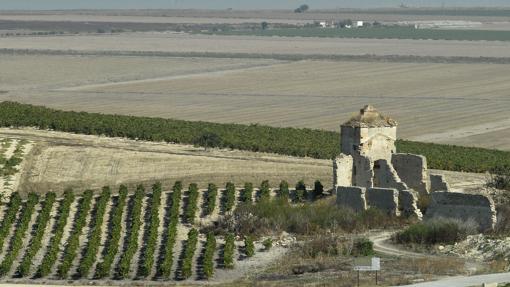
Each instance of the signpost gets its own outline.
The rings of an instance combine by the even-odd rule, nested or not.
[[[376,283],[377,286],[378,284],[378,271],[380,271],[381,267],[380,262],[380,258],[376,257],[365,257],[361,258],[356,258],[354,261],[354,271],[357,271],[357,286],[359,286],[360,272],[375,271],[376,279],[375,277]]]

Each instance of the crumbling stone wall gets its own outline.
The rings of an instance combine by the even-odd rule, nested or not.
[[[402,182],[397,173],[391,165],[385,160],[377,160],[374,164],[374,178],[373,182],[375,187],[386,188],[393,188],[399,190],[407,190],[408,188],[406,184]]]
[[[399,191],[399,210],[402,216],[409,217],[414,217],[420,220],[422,219],[423,215],[419,208],[418,207],[418,195],[415,191],[411,190],[403,190]]]
[[[411,154],[404,154],[398,153],[392,155],[391,162],[393,167],[396,171],[401,180],[406,183],[408,187],[418,192],[423,195],[428,194],[430,187],[430,181],[428,173],[427,162],[426,158],[424,156]]]
[[[336,188],[337,194],[337,204],[346,207],[350,208],[357,212],[365,211],[367,209],[366,194],[366,189],[362,187],[356,187],[350,186],[348,187],[344,186],[340,186]]]
[[[492,199],[484,195],[476,194],[469,194],[450,192],[435,192],[431,194],[431,202],[425,215],[426,218],[432,218],[436,217],[451,218],[457,219],[462,221],[473,220],[478,223],[480,231],[490,230],[494,228],[497,220],[495,205]]]
[[[373,187],[373,177],[374,179],[373,163],[370,158],[359,155],[354,154],[353,157],[354,162],[353,173],[353,179],[352,186],[359,186],[368,188]]]
[[[399,194],[398,190],[390,188],[369,188],[366,193],[366,199],[368,208],[376,208],[385,212],[392,215],[400,215],[399,206]]]
[[[333,187],[342,186],[351,186],[353,183],[353,166],[354,164],[353,157],[349,155],[341,154],[340,156],[334,159],[333,164],[334,169],[333,178]]]
[[[442,175],[430,175],[430,192],[446,191],[450,191],[449,185],[448,184],[444,178],[444,176]]]

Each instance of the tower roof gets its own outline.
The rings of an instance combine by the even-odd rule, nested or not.
[[[381,114],[371,105],[367,105],[361,109],[359,114],[353,117],[348,121],[341,125],[343,126],[358,127],[393,127],[397,126],[397,122],[389,117],[385,116]]]

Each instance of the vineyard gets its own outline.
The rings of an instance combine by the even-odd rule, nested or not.
[[[104,279],[119,280],[208,280],[213,279],[218,269],[235,273],[235,267],[267,249],[267,242],[258,242],[249,237],[241,237],[232,233],[218,235],[201,229],[212,224],[224,215],[229,214],[244,200],[250,204],[276,196],[277,192],[264,181],[258,189],[247,183],[248,192],[228,182],[223,188],[212,184],[201,190],[195,183],[183,188],[181,181],[176,183],[167,193],[158,182],[149,188],[140,184],[134,191],[122,185],[117,191],[105,186],[99,194],[88,190],[80,194],[67,189],[60,198],[53,193],[38,195],[31,192],[25,200],[15,191],[6,204],[0,206],[0,215],[3,219],[0,225],[0,276],[5,279],[16,280],[30,279],[61,280],[73,279],[100,280]]]
[[[19,172],[23,161],[23,157],[29,152],[32,147],[32,143],[24,140],[9,139],[5,138],[0,140],[0,188],[2,200],[9,197],[12,192],[16,190],[18,185],[20,176]]]
[[[201,145],[196,139],[204,135],[213,134],[217,136],[214,142],[214,147],[273,153],[302,157],[309,157],[321,159],[331,159],[340,152],[339,146],[340,133],[321,130],[290,128],[281,128],[258,125],[224,124],[156,118],[101,114],[95,113],[61,111],[38,106],[29,105],[12,102],[0,102],[0,126],[7,127],[37,127],[41,129],[46,129],[92,135],[101,135],[151,141]],[[397,150],[402,153],[410,153],[423,155],[427,158],[429,168],[434,169],[469,172],[485,172],[500,165],[510,164],[510,152],[497,150],[449,145],[397,140]]]

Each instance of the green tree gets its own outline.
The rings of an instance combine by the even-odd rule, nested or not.
[[[267,29],[269,25],[267,21],[266,23],[265,21],[261,23],[261,26],[262,30],[266,30]]]
[[[278,195],[279,198],[284,200],[288,200],[290,192],[289,191],[289,185],[287,181],[283,180],[280,184],[279,186]]]
[[[309,10],[309,6],[306,4],[304,4],[294,10],[295,13],[303,13]]]
[[[197,138],[194,141],[194,145],[204,147],[205,149],[219,147],[221,146],[222,141],[219,135],[218,135],[214,133],[208,132],[201,135]]]
[[[316,180],[314,184],[313,198],[315,199],[320,198],[323,194],[324,190],[324,186],[322,184],[319,180]]]
[[[295,190],[296,188],[295,194],[296,192],[295,198],[295,202],[302,202],[308,199],[308,193],[306,187],[306,185],[303,180],[300,180],[296,185]]]

